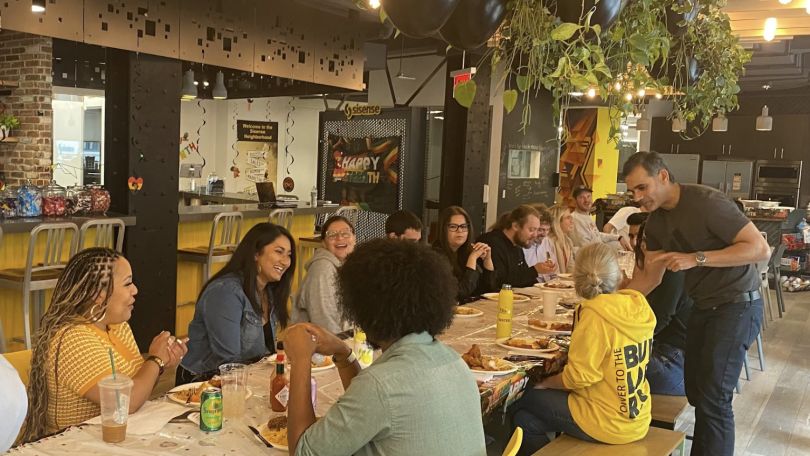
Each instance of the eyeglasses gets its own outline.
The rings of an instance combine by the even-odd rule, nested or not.
[[[325,237],[326,239],[330,239],[331,240],[340,238],[343,239],[347,239],[349,238],[354,234],[350,231],[327,231]]]
[[[452,232],[467,232],[469,229],[469,225],[465,223],[466,224],[449,224],[448,226],[448,230]]]

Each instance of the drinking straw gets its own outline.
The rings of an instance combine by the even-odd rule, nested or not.
[[[116,372],[114,358],[113,353],[111,348],[108,348],[108,353],[110,361],[112,372],[112,376],[115,381],[116,378]],[[116,388],[116,399],[117,407],[116,409],[120,415],[121,407],[120,393]]]

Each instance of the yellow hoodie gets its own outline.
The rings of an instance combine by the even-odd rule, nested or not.
[[[649,359],[656,319],[644,296],[635,290],[622,290],[613,294],[601,295],[581,303],[575,314],[575,327],[573,332],[567,364],[562,373],[562,381],[566,389],[572,390],[567,402],[575,421],[583,431],[596,440],[611,444],[622,444],[639,440],[646,436],[651,419],[651,403],[648,383],[645,374]]]

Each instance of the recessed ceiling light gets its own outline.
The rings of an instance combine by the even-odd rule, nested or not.
[[[777,18],[771,17],[766,19],[764,25],[763,38],[767,41],[771,41],[775,38],[777,27]]]

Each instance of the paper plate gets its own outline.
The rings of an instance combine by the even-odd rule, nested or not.
[[[180,385],[172,389],[167,392],[167,398],[172,401],[177,403],[191,407],[200,407],[200,401],[187,401],[183,398],[173,393],[176,393],[190,389],[195,389],[204,383],[208,382],[194,382],[188,384]],[[250,387],[246,387],[246,399],[251,397],[253,395],[252,391]]]
[[[336,366],[332,360],[331,356],[324,356],[324,360],[322,364],[318,366],[313,366],[310,371],[314,373],[323,371],[334,368]],[[273,354],[266,358],[267,361],[271,363],[275,363],[276,355],[277,354]]]
[[[496,344],[501,347],[505,348],[513,352],[525,354],[540,354],[549,353],[557,351],[560,347],[554,342],[550,342],[549,348],[545,349],[530,349],[515,347],[506,344],[505,342],[511,338],[502,338],[500,339],[496,339]]]
[[[484,312],[479,309],[474,308],[470,307],[462,306],[454,309],[455,318],[476,318],[484,315]],[[459,311],[463,309],[473,312],[465,313],[460,313]]]
[[[527,302],[531,300],[528,296],[520,294],[513,294],[513,302]],[[486,299],[497,302],[499,299],[499,293],[485,293],[481,296]]]
[[[542,324],[551,322],[542,319],[538,319],[530,318],[527,326],[532,329],[548,334],[557,335],[571,335],[572,331],[568,330],[555,330],[548,328],[543,327]],[[552,322],[561,323],[568,323],[566,320],[565,322],[557,320]],[[536,324],[531,320],[537,320],[541,325]]]

